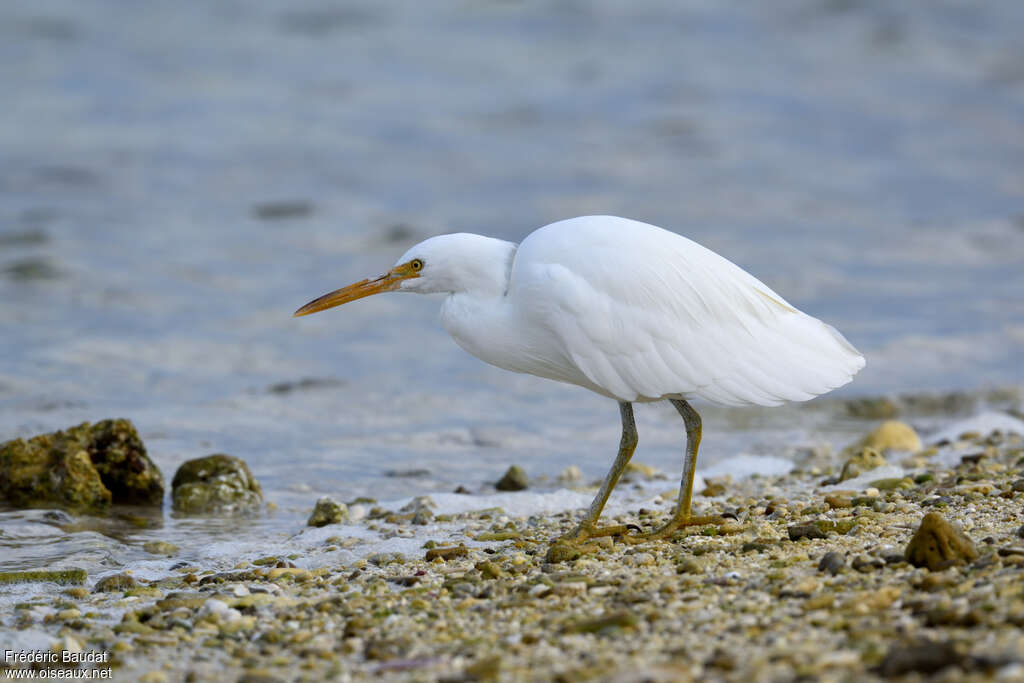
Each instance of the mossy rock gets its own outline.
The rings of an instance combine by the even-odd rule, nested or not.
[[[840,482],[856,478],[865,472],[888,464],[885,458],[873,447],[865,446],[856,451],[844,465],[841,471],[839,479]]]
[[[147,454],[145,447],[132,423],[125,419],[108,419],[97,423],[90,428],[89,455],[103,482],[110,491],[114,503],[153,506],[162,506],[165,484],[163,475]]]
[[[137,581],[129,574],[121,573],[119,574],[109,575],[99,579],[93,589],[94,592],[120,592],[127,591],[138,586]]]
[[[87,580],[87,573],[84,569],[71,567],[66,569],[0,572],[0,585],[33,582],[52,582],[62,584],[81,585]]]
[[[253,511],[259,507],[263,499],[261,487],[242,459],[225,454],[215,454],[187,461],[179,467],[172,481],[172,498],[174,510],[186,514],[241,513]]]
[[[529,485],[529,480],[527,475],[523,468],[517,465],[511,465],[499,481],[495,483],[495,489],[502,491],[518,491],[527,489]]]
[[[27,440],[19,439],[0,445],[0,503],[20,508],[35,507],[58,507],[82,512],[99,513],[107,511],[111,503],[160,506],[163,500],[164,482],[162,474],[146,453],[144,446],[130,420],[112,418],[95,424],[85,423],[63,430],[37,436]]]
[[[111,504],[112,496],[89,457],[88,431],[80,428],[40,435],[27,440],[17,439],[0,445],[0,505],[18,508],[48,508],[57,507],[80,512],[97,513],[105,512]]]
[[[313,511],[307,522],[307,526],[318,527],[322,527],[331,524],[340,523],[348,519],[348,509],[347,505],[343,503],[339,503],[328,496],[324,496],[317,500]]]

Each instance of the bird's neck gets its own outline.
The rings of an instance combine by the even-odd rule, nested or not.
[[[515,357],[508,346],[515,344],[518,336],[514,319],[514,310],[503,293],[498,294],[466,293],[450,294],[441,305],[441,319],[445,328],[460,347],[469,353],[488,363],[508,370],[521,371],[517,368],[509,367],[505,359]]]

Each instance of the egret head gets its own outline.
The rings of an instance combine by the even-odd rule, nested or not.
[[[363,280],[321,296],[297,310],[294,315],[299,316],[317,312],[374,294],[389,291],[405,291],[421,293],[444,293],[471,292],[483,294],[500,294],[505,289],[516,245],[500,240],[467,233],[458,233],[433,237],[410,248],[389,271],[375,278]]]

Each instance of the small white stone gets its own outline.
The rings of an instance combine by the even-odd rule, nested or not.
[[[655,559],[653,555],[649,553],[644,552],[626,556],[624,559],[627,564],[633,566],[649,566],[655,564]]]
[[[541,583],[532,587],[527,593],[532,597],[544,597],[552,592],[552,588],[545,584]]]
[[[556,585],[556,592],[561,595],[584,595],[587,591],[587,583],[584,581],[570,581],[568,582],[563,582]]]
[[[224,602],[217,599],[211,598],[204,603],[197,616],[201,619],[207,616],[212,616],[222,622],[229,623],[241,618],[241,613],[236,609],[231,608]]]
[[[77,653],[83,651],[83,646],[75,637],[68,635],[59,641],[58,649]]]
[[[582,472],[578,466],[574,465],[570,465],[563,470],[558,476],[559,482],[566,483],[574,483],[582,480],[583,476]]]

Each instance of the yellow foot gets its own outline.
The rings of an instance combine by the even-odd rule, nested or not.
[[[573,544],[582,543],[590,539],[607,536],[621,536],[640,531],[640,527],[630,524],[599,527],[586,523],[581,523],[576,529],[556,539],[555,543],[564,543]]]
[[[641,543],[650,541],[671,539],[678,531],[685,527],[692,526],[723,525],[727,520],[718,516],[692,516],[687,518],[676,520],[671,520],[661,527],[649,532],[623,536],[622,540],[629,543]]]

